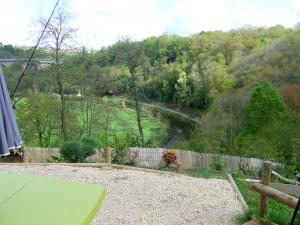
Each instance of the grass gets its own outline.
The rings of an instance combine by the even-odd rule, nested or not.
[[[99,136],[104,129],[106,122],[106,120],[108,117],[109,133],[114,135],[121,136],[125,134],[123,133],[130,132],[135,134],[139,134],[138,126],[137,125],[136,112],[129,108],[124,108],[120,106],[122,105],[112,104],[106,100],[99,102],[98,111],[98,119],[97,123],[100,125],[100,129],[99,129],[94,132],[94,136]],[[141,116],[143,130],[145,143],[153,147],[160,146],[168,139],[169,134],[168,129],[168,125],[145,114],[142,114],[142,118]],[[79,109],[79,103],[77,103],[78,106],[76,110],[80,116]],[[81,125],[83,124],[82,118],[79,117]],[[109,116],[106,118],[107,114]]]
[[[227,179],[227,170],[220,171],[210,168],[205,168],[207,169],[193,170],[183,169],[182,172],[182,174],[187,175],[192,177],[208,179]],[[176,171],[175,167],[169,166],[171,167],[165,167],[158,169],[162,171],[172,172],[176,172]]]
[[[111,104],[100,100],[95,110],[96,118],[93,124],[91,135],[95,140],[100,141],[100,136],[105,133],[105,128],[108,132],[110,143],[115,135],[119,138],[126,136],[124,135],[129,132],[135,135],[139,135],[135,111],[128,108],[122,108],[121,105]],[[142,124],[146,146],[153,147],[160,147],[168,140],[169,134],[169,125],[143,113],[142,118]],[[84,119],[82,115],[79,101],[74,101],[69,98],[69,104],[74,114],[74,119],[68,121],[71,135],[76,136],[84,124]],[[22,123],[19,120],[19,125],[25,124],[24,127],[20,126],[20,130],[24,139],[26,146],[31,147],[39,145],[38,141],[38,137],[35,126],[28,121]],[[59,147],[61,143],[61,135],[58,129],[55,133],[53,132],[49,146],[52,147]],[[26,97],[19,102],[19,104],[26,104]],[[28,126],[31,130],[31,135],[28,134]],[[20,112],[24,114],[24,111]]]
[[[208,169],[196,170],[197,171],[191,170],[185,171],[186,174],[193,177],[209,179],[226,179],[227,172],[228,171],[224,170],[221,171],[210,168],[206,168]]]
[[[134,132],[134,133],[138,133],[137,123],[136,119],[136,115],[134,111],[129,109],[122,109],[122,110],[116,107],[112,107],[108,110],[110,110],[110,115],[114,115],[111,121],[111,126],[112,130],[114,130],[117,135],[127,131],[130,130]],[[154,146],[158,146],[163,143],[162,142],[166,140],[168,136],[168,126],[165,124],[146,115],[142,115],[142,121],[143,129],[145,140],[146,143],[150,141],[151,140],[152,141]]]
[[[252,219],[252,215],[254,214],[252,210],[253,209],[248,208],[250,209],[248,209],[244,212],[240,214],[236,217],[236,223],[241,225]]]
[[[251,215],[254,215],[259,218],[259,194],[250,191],[249,188],[249,183],[243,180],[246,178],[249,178],[249,176],[241,175],[241,174],[236,177],[235,176],[235,181],[238,187],[249,207],[249,210],[242,214],[237,217],[237,222],[238,224],[242,224],[251,218],[250,214]],[[268,214],[266,218],[267,220],[271,221],[280,225],[288,225],[291,219],[293,211],[294,210],[285,205],[275,201],[269,198],[268,201]],[[294,224],[300,224],[300,218],[298,218],[298,221]]]

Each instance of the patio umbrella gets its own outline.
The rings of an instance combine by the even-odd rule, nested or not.
[[[14,149],[21,148],[22,141],[16,121],[14,113],[10,99],[6,83],[4,77],[1,65],[0,66],[0,156],[10,155],[10,150]]]

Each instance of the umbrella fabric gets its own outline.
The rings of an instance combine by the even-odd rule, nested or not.
[[[9,150],[14,149],[20,148],[22,143],[21,137],[19,131],[16,121],[14,113],[9,96],[9,95],[6,83],[4,77],[2,69],[0,64],[0,156],[9,155]]]

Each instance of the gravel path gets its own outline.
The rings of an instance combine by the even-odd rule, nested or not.
[[[242,208],[237,198],[228,181],[217,179],[201,179],[184,176],[174,176],[136,171],[109,169],[83,168],[64,166],[14,166],[0,165],[0,172],[14,172],[31,174],[36,175],[45,175],[60,179],[73,180],[89,183],[100,184],[105,186],[107,190],[107,194],[100,210],[91,225],[164,225],[234,225],[234,216],[240,212]]]

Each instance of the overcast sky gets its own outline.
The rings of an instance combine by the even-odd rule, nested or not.
[[[300,0],[70,0],[70,11],[75,15],[74,24],[78,29],[77,41],[79,45],[97,49],[102,46],[106,46],[115,42],[122,36],[126,35],[138,40],[151,36],[156,36],[165,32],[183,35],[188,35],[202,31],[215,30],[228,30],[241,27],[245,25],[262,26],[272,26],[280,23],[286,27],[293,27],[296,23],[300,22]],[[0,0],[0,40],[3,44],[26,45],[33,45],[31,21],[39,16],[40,14],[49,15],[56,0]]]

